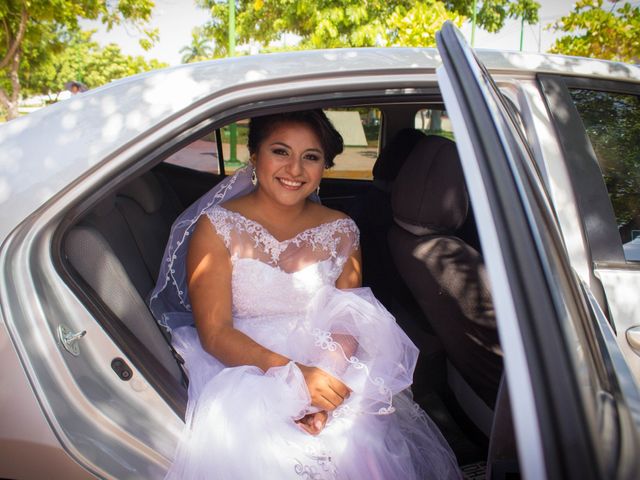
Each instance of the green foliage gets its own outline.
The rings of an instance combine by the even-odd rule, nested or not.
[[[204,35],[202,29],[197,27],[192,30],[192,40],[190,45],[184,47],[178,52],[182,54],[182,63],[189,63],[201,61],[213,58],[213,49],[210,44],[210,40]]]
[[[61,51],[50,56],[35,68],[27,62],[23,71],[23,77],[22,88],[24,93],[50,95],[53,101],[58,93],[65,89],[65,84],[70,81],[77,81],[83,83],[88,88],[94,88],[124,77],[168,66],[167,64],[152,60],[148,62],[141,56],[135,57],[123,54],[117,45],[113,44],[102,47],[92,40],[93,31],[78,31],[69,36],[67,46]]]
[[[154,4],[153,0],[2,0],[0,4],[0,104],[8,113],[8,118],[17,116],[17,106],[23,82],[30,85],[30,89],[37,90],[41,79],[51,75],[56,61],[54,57],[60,54],[79,33],[78,20],[82,18],[102,21],[109,30],[114,26],[125,23],[134,27],[142,35],[141,46],[148,48],[158,39],[158,31],[144,28],[150,19]]]
[[[450,20],[460,27],[464,21],[464,17],[448,11],[443,3],[439,1],[415,3],[410,9],[396,7],[386,23],[390,33],[388,41],[388,45],[394,46],[417,47],[435,46],[435,35],[445,21]]]
[[[436,32],[447,19],[459,25],[472,13],[473,0],[425,0],[418,2],[411,0],[324,0],[320,1],[300,0],[236,0],[236,28],[237,42],[242,45],[257,41],[268,51],[291,48],[273,47],[272,43],[282,41],[284,34],[292,34],[300,38],[300,42],[295,45],[294,49],[382,46],[434,46]],[[532,0],[488,0],[479,2],[478,25],[490,31],[500,30],[507,18],[523,16],[528,23],[537,23],[538,2]],[[224,0],[197,0],[197,5],[209,11],[211,18],[196,35],[215,41],[215,56],[227,56],[228,34],[228,2]]]
[[[68,32],[55,39],[65,41],[66,47],[58,48],[47,53],[39,58],[33,58],[27,56],[21,60],[21,90],[23,95],[44,94],[63,91],[66,81],[79,81],[84,83],[83,77],[87,60],[92,52],[99,48],[97,44],[91,40],[92,32],[77,31]],[[42,49],[36,49],[33,53],[41,53]]]
[[[152,70],[167,67],[167,64],[154,60],[148,62],[141,56],[131,56],[122,54],[119,46],[115,44],[110,44],[105,47],[91,53],[87,60],[82,77],[82,81],[90,88],[94,88],[105,84],[117,79]]]
[[[525,23],[533,24],[538,22],[538,12],[540,5],[536,0],[478,0],[476,20],[478,26],[489,32],[498,32],[504,25],[505,21],[509,18],[524,18]],[[473,0],[443,0],[446,8],[461,15],[471,18],[473,14]]]
[[[568,33],[555,41],[550,51],[556,53],[636,63],[640,60],[640,7],[632,7],[630,3],[625,3],[619,8],[613,3],[605,8],[602,0],[580,0],[575,4],[574,9],[570,14],[559,19],[552,27],[557,31]]]
[[[435,46],[435,33],[447,19],[461,26],[465,18],[457,13],[448,11],[440,0],[427,0],[420,2],[409,0],[373,0],[365,2],[353,0],[294,1],[270,0],[237,0],[236,5],[236,43],[245,45],[255,42],[263,45],[263,50],[271,51],[281,49],[291,50],[291,47],[274,47],[274,43],[282,42],[285,35],[294,35],[300,39],[294,49],[384,46]],[[211,18],[198,33],[200,37],[213,40],[215,47],[214,56],[227,56],[229,20],[228,4],[226,0],[197,0],[196,4],[210,12]]]

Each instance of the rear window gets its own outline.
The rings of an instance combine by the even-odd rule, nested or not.
[[[217,146],[215,132],[212,132],[191,143],[177,152],[168,157],[164,162],[200,171],[219,174]]]
[[[378,155],[381,120],[381,113],[379,109],[371,107],[329,109],[324,111],[335,127],[342,136],[344,141],[344,152],[335,158],[335,165],[324,173],[324,178],[361,179],[372,179],[372,169]]]
[[[414,127],[418,130],[430,135],[439,135],[455,141],[451,124],[451,122],[445,110],[441,109],[422,109],[415,113]]]

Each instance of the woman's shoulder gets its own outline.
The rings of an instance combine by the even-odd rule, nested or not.
[[[246,196],[237,197],[216,205],[212,208],[216,208],[230,212],[237,212],[242,214],[251,207],[248,196],[244,195]]]
[[[336,251],[341,257],[345,258],[355,250],[359,250],[360,240],[360,233],[356,224],[352,218],[342,211],[332,209],[322,205],[316,205],[317,213],[319,216],[318,224],[328,226],[323,232],[330,232],[331,237],[336,241]]]
[[[324,225],[328,226],[328,230],[324,228],[324,231],[330,231],[333,236],[337,235],[337,238],[341,238],[349,244],[359,245],[359,230],[355,222],[348,215],[341,211],[332,209],[322,205],[315,204],[315,210],[314,215],[317,215],[315,225]]]
[[[354,223],[352,219],[348,215],[341,211],[333,209],[317,203],[312,203],[310,206],[310,212],[314,217],[317,224],[324,224],[328,223],[337,222],[341,220],[344,220],[349,223]]]

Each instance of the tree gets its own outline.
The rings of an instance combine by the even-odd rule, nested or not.
[[[536,0],[486,0],[482,1],[478,0],[476,17],[478,26],[489,32],[498,32],[504,25],[505,21],[509,18],[518,19],[522,19],[529,24],[533,24],[538,22],[538,12],[540,5]],[[469,18],[473,16],[473,0],[444,0],[445,7],[449,10]]]
[[[90,89],[110,82],[117,79],[148,71],[166,67],[169,65],[155,60],[148,62],[141,56],[134,57],[122,54],[119,46],[115,44],[110,44],[105,47],[93,52],[88,58],[82,80]]]
[[[126,23],[133,25],[144,37],[140,40],[142,47],[149,48],[158,37],[157,31],[143,28],[150,19],[154,0],[4,0],[0,4],[0,106],[7,111],[8,118],[16,117],[23,79],[25,73],[36,71],[40,66],[50,61],[50,57],[62,51],[66,46],[66,41],[79,31],[78,18],[99,19],[110,29],[117,24]]]
[[[428,0],[419,4],[409,0],[372,1],[364,2],[349,0],[330,0],[319,3],[310,1],[284,2],[273,0],[240,0],[237,7],[236,28],[239,45],[255,41],[265,46],[282,39],[283,34],[292,34],[301,38],[295,49],[351,47],[383,45],[396,45],[401,38],[411,38],[414,45],[424,45],[424,40],[433,44],[432,35],[424,38],[419,34],[417,25],[408,25],[406,19],[413,18],[417,21],[437,22],[438,26],[448,19],[460,24],[463,18],[445,11],[440,0]],[[201,31],[202,35],[214,40],[216,56],[224,56],[227,52],[228,12],[227,2],[218,0],[199,0],[198,5],[211,11],[211,19]],[[429,23],[421,26],[426,30],[433,31],[433,25]],[[428,9],[432,9],[439,15],[425,15]]]
[[[388,36],[386,44],[390,46],[419,47],[435,46],[435,35],[445,21],[450,20],[460,27],[464,20],[463,16],[448,11],[442,2],[431,2],[416,3],[409,9],[397,7],[386,22]]]
[[[425,0],[418,2],[411,0],[371,0],[364,2],[357,0],[326,0],[318,2],[308,0],[292,1],[268,0],[238,0],[236,22],[237,42],[242,45],[254,41],[268,47],[270,43],[282,40],[284,34],[293,34],[300,38],[297,49],[372,46],[435,46],[435,33],[447,19],[459,25],[472,13],[473,0]],[[507,17],[524,16],[529,23],[536,22],[539,4],[532,0],[487,0],[479,3],[478,25],[491,31],[499,30]],[[210,11],[211,17],[198,34],[214,41],[216,57],[227,55],[228,0],[197,0],[197,5]]]
[[[141,56],[133,57],[122,53],[119,46],[112,44],[102,47],[92,40],[92,36],[96,31],[78,31],[69,36],[67,46],[61,51],[49,56],[46,62],[39,63],[37,68],[32,68],[23,73],[22,90],[30,94],[50,95],[51,100],[56,100],[59,92],[65,89],[65,85],[70,81],[78,81],[90,88],[95,88],[117,79],[143,72],[168,66],[167,64],[152,60],[148,62]]]
[[[563,17],[552,25],[554,30],[568,33],[555,41],[550,51],[556,53],[636,63],[640,60],[640,7],[632,7],[630,3],[624,3],[621,7],[616,9],[617,2],[611,2],[611,7],[603,8],[603,0],[581,0],[576,3],[573,11],[568,15]]]
[[[210,44],[210,40],[204,36],[201,28],[197,27],[192,30],[192,40],[190,45],[184,47],[178,52],[182,54],[182,63],[189,63],[196,62],[212,58],[213,56],[213,49]]]
[[[91,39],[93,32],[78,31],[68,32],[61,39],[65,39],[65,47],[60,49],[54,49],[36,61],[24,60],[21,75],[20,92],[25,95],[50,95],[51,100],[57,100],[57,94],[65,88],[65,83],[69,81],[79,81],[84,83],[84,76],[87,60],[93,51],[99,49],[99,45]],[[51,98],[53,92],[56,96]]]

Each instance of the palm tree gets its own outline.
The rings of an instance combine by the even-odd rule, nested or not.
[[[181,59],[182,63],[190,63],[205,60],[213,57],[213,48],[208,44],[209,40],[202,34],[202,30],[197,27],[192,30],[192,34],[191,44],[180,49],[179,53],[183,55]]]

